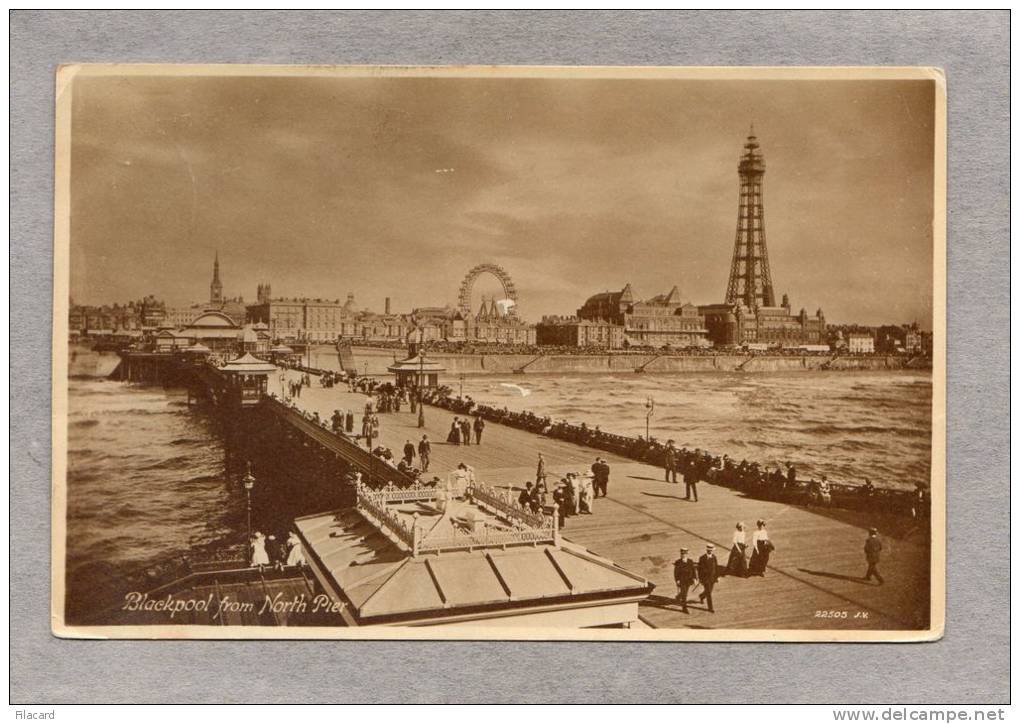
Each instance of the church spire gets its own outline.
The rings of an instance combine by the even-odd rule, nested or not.
[[[213,277],[210,286],[210,302],[213,304],[222,304],[223,300],[222,284],[220,278],[219,270],[218,249],[215,254],[214,260]]]

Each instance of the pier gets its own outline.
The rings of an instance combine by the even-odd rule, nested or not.
[[[684,500],[684,483],[666,483],[663,468],[615,453],[489,421],[480,444],[460,445],[445,442],[455,414],[441,407],[425,405],[423,428],[416,411],[378,412],[379,434],[371,446],[389,448],[398,460],[407,440],[416,445],[425,433],[432,444],[431,465],[424,478],[447,482],[461,462],[472,468],[478,483],[514,501],[526,482],[535,480],[538,453],[544,455],[550,485],[568,473],[588,471],[596,456],[605,459],[611,468],[608,496],[595,500],[592,513],[568,517],[559,534],[566,543],[582,547],[655,585],[639,605],[641,624],[661,628],[921,630],[927,626],[930,559],[928,522],[894,512],[892,503],[905,495],[886,497],[874,512],[829,507],[811,508],[788,501],[767,500],[703,481],[698,486],[699,503]],[[310,484],[324,468],[333,471],[321,483],[291,486],[280,494],[308,499],[283,501],[291,507],[329,511],[328,500],[354,499],[354,490],[345,490],[340,476],[358,471],[369,488],[414,486],[414,478],[371,453],[361,438],[332,432],[329,422],[335,410],[354,410],[359,432],[362,413],[371,396],[349,391],[346,385],[320,386],[316,374],[298,398],[287,400],[286,387],[303,372],[279,369],[257,379],[235,377],[210,363],[166,357],[161,368],[148,356],[139,362],[148,381],[174,380],[215,405],[244,412],[249,430],[258,429],[266,445],[284,439],[307,463]],[[713,543],[720,568],[725,568],[736,523],[743,522],[749,538],[758,518],[765,519],[775,549],[764,577],[722,578],[714,590],[715,613],[698,602],[695,588],[686,615],[674,598],[673,562],[685,546],[695,561]],[[881,569],[887,583],[881,586],[860,579],[866,567],[862,547],[869,527],[879,527],[884,546]],[[310,582],[293,577],[273,585],[303,590]],[[121,376],[136,380],[140,373],[121,370]],[[260,577],[256,583],[260,592],[267,583]],[[232,574],[240,583],[246,574]],[[223,585],[217,576],[210,585]]]
[[[701,482],[698,503],[683,500],[683,484],[665,483],[662,469],[614,454],[492,423],[485,428],[481,445],[456,445],[445,442],[454,414],[434,406],[426,406],[424,428],[418,428],[418,415],[406,408],[400,412],[379,413],[380,435],[372,444],[390,448],[397,457],[408,439],[416,444],[425,433],[433,444],[429,474],[444,479],[462,462],[474,468],[478,480],[490,486],[517,491],[534,479],[538,452],[545,457],[550,482],[570,471],[585,471],[598,455],[612,467],[608,495],[595,501],[593,514],[568,517],[561,536],[608,558],[654,583],[657,588],[640,606],[642,619],[651,626],[668,628],[813,629],[853,628],[877,630],[923,628],[927,623],[930,557],[928,527],[916,528],[914,521],[827,508],[811,508],[749,497],[740,492]],[[720,566],[725,566],[736,521],[744,522],[749,534],[758,518],[766,519],[775,550],[764,578],[722,578],[715,588],[715,614],[694,601],[685,615],[674,601],[673,563],[683,545],[696,560],[709,542],[715,544]],[[325,388],[312,383],[294,403],[300,413],[328,420],[335,409],[353,409],[359,416],[369,398],[341,387]],[[886,579],[884,587],[859,580],[865,569],[863,546],[870,525],[878,525],[885,545],[881,570]],[[375,470],[375,480],[398,479],[396,469]],[[281,403],[269,400],[268,407],[275,410]],[[341,445],[357,445],[356,441],[342,439]],[[278,381],[270,393],[281,394]]]

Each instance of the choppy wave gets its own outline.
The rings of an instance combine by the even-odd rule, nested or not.
[[[497,377],[465,378],[464,393],[483,403],[516,410],[529,409],[538,413],[632,436],[645,434],[646,398],[655,399],[655,412],[649,421],[652,435],[660,439],[672,438],[684,445],[774,466],[791,459],[806,474],[826,473],[832,480],[858,481],[866,476],[881,485],[910,487],[930,477],[931,378],[929,373],[912,371],[850,372],[740,375],[715,373],[663,376],[584,375],[575,377],[527,375],[527,384],[533,393],[525,399],[506,393]]]
[[[69,382],[68,471],[68,531],[67,564],[69,592],[84,602],[113,577],[192,550],[195,546],[234,538],[243,503],[240,492],[230,493],[232,487],[225,483],[223,446],[210,421],[187,408],[185,393],[144,388],[98,378],[82,378]]]

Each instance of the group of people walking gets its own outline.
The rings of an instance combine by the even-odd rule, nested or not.
[[[700,584],[699,601],[705,603],[708,611],[714,613],[713,591],[718,580],[725,576],[744,578],[751,576],[764,576],[771,554],[775,549],[769,537],[765,519],[758,519],[750,543],[750,562],[747,558],[748,544],[743,522],[737,522],[726,566],[722,566],[716,557],[714,544],[708,542],[704,553],[696,563],[688,557],[689,548],[681,548],[680,558],[674,561],[674,578],[677,588],[676,600],[680,603],[683,612],[688,613],[689,591]]]
[[[480,445],[485,427],[485,422],[482,418],[477,416],[472,420],[466,417],[462,418],[456,415],[451,423],[451,427],[447,437],[447,442],[451,444],[462,445],[472,445],[472,431],[474,434],[474,444]]]
[[[372,441],[379,436],[379,429],[380,425],[378,416],[376,415],[370,400],[365,406],[362,421],[361,437],[366,441],[366,446],[370,451],[372,448]]]
[[[566,518],[582,514],[592,514],[594,510],[594,500],[600,497],[607,497],[608,491],[610,468],[604,458],[596,457],[589,470],[582,472],[568,472],[553,486],[552,501],[556,507],[559,528],[565,527]],[[520,505],[535,512],[544,511],[549,502],[548,473],[544,456],[539,452],[535,478],[535,482],[527,481],[518,499]]]
[[[331,418],[331,424],[333,432],[338,434],[342,432],[348,435],[352,434],[354,430],[355,417],[353,409],[347,409],[342,411],[336,408]]]
[[[697,483],[701,480],[707,479],[711,464],[701,453],[700,449],[696,449],[694,455],[682,455],[675,445],[675,441],[671,439],[667,441],[664,455],[665,479],[667,483],[678,484],[678,472],[682,475],[685,486],[685,500],[692,500],[698,502]]]
[[[296,532],[291,531],[285,542],[280,542],[274,534],[267,536],[260,531],[256,531],[250,542],[250,565],[261,570],[266,567],[272,567],[280,570],[288,566],[302,566],[306,563],[302,544]]]
[[[748,543],[744,523],[738,522],[734,531],[728,559],[724,568],[716,557],[714,543],[706,544],[705,551],[696,562],[689,557],[689,549],[685,547],[680,548],[680,557],[674,561],[674,579],[677,589],[676,599],[684,613],[688,613],[689,593],[698,586],[702,587],[698,601],[705,603],[708,611],[714,613],[713,593],[718,580],[724,577],[745,578],[753,576],[764,577],[775,546],[770,538],[765,519],[759,519]],[[867,568],[865,574],[859,580],[869,582],[873,579],[880,585],[884,585],[884,579],[878,570],[883,545],[876,528],[871,527],[863,547]]]
[[[410,439],[407,439],[403,448],[403,457],[401,461],[408,469],[413,469],[414,462],[416,451],[420,461],[420,466],[418,469],[422,472],[426,472],[429,470],[431,455],[431,442],[428,438],[427,434],[424,434],[416,447]]]
[[[382,386],[376,395],[378,410],[381,413],[394,412],[400,412],[402,407],[408,403],[408,392],[403,388],[397,387],[387,384]]]
[[[320,373],[320,385],[325,388],[332,388],[343,379],[346,381],[346,375],[336,372],[327,370]]]
[[[286,390],[288,395],[288,399],[293,399],[300,398],[303,387],[311,387],[311,377],[306,373],[302,373],[295,379],[287,379],[282,372],[280,377],[281,387],[286,385]]]

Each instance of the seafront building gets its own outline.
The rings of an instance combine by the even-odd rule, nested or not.
[[[604,349],[618,349],[623,347],[624,337],[624,327],[604,320],[591,320],[581,319],[575,316],[568,317],[558,316],[545,316],[536,326],[536,343],[540,346],[551,346]]]
[[[874,338],[870,333],[858,332],[854,332],[847,335],[846,342],[846,351],[851,354],[871,354],[875,352]]]
[[[727,303],[699,306],[698,310],[703,316],[710,341],[717,346],[740,346],[750,344],[764,344],[774,347],[794,348],[806,345],[821,345],[826,343],[826,324],[824,314],[820,308],[811,316],[803,309],[793,315],[788,298],[785,294],[779,307],[748,307],[740,303]]]
[[[258,286],[257,303],[246,308],[249,321],[265,323],[273,339],[291,341],[334,342],[340,337],[357,335],[359,311],[356,307],[354,295],[349,293],[345,301],[337,299],[272,297],[271,284],[265,283]]]
[[[119,332],[154,330],[164,325],[166,310],[165,304],[151,294],[141,299],[124,304],[116,303],[109,305],[94,306],[74,304],[73,299],[70,305],[68,321],[70,333],[85,334],[115,334]]]
[[[591,296],[577,312],[578,320],[619,326],[622,330],[622,340],[617,334],[618,346],[701,348],[710,346],[704,319],[695,305],[682,302],[678,289],[675,285],[668,293],[657,295],[647,300],[637,300],[629,283],[621,291],[601,293]]]
[[[422,328],[426,341],[520,345],[536,345],[536,327],[521,320],[494,300],[483,298],[478,312],[474,314],[465,313],[462,309],[450,306],[440,307],[422,307],[414,309],[411,315],[415,329]]]

